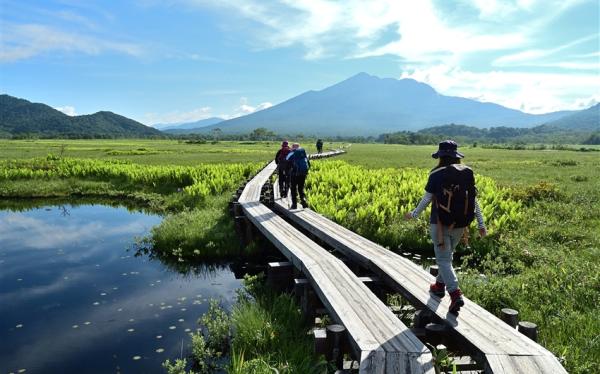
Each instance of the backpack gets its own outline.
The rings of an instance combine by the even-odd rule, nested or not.
[[[294,153],[291,159],[293,163],[292,167],[295,174],[307,174],[309,169],[309,164],[307,156],[305,151],[303,148],[299,148],[292,152]]]
[[[286,163],[286,158],[291,151],[289,148],[283,148],[277,151],[276,158],[275,157],[276,164],[280,164],[285,165]]]
[[[434,195],[434,199],[437,209],[438,223],[454,228],[468,227],[473,220],[475,215],[475,201],[476,191],[473,172],[469,167],[461,164],[453,164],[440,171],[442,173],[442,181],[440,189]]]

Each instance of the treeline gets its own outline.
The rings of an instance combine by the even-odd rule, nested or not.
[[[521,128],[503,127],[481,128],[463,125],[450,124],[446,125],[428,128],[415,132],[405,131],[383,134],[379,136],[378,141],[388,144],[434,144],[444,138],[451,138],[462,143],[473,143],[477,142],[491,144],[522,143],[526,144],[539,143],[587,144],[592,145],[600,144],[600,132],[570,130],[542,125],[531,128]]]
[[[370,143],[376,142],[377,138],[372,136],[368,137],[358,136],[317,136],[313,134],[304,134],[300,133],[292,134],[278,134],[265,128],[258,128],[249,133],[243,134],[224,134],[220,131],[214,131],[203,133],[172,135],[173,138],[198,143],[217,141],[278,141],[284,139],[291,139],[299,141],[311,140],[315,140],[319,138],[325,141],[332,142]]]
[[[45,139],[119,139],[128,138],[151,139],[167,139],[171,137],[167,135],[144,135],[136,134],[138,135],[124,134],[100,134],[78,133],[59,133],[45,132],[43,133],[20,133],[14,134],[4,133],[0,133],[0,139],[26,140]]]

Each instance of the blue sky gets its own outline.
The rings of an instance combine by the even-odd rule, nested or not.
[[[310,0],[143,0],[121,1],[66,0],[46,1],[0,0],[0,92],[37,102],[43,102],[70,114],[86,114],[108,109],[147,124],[185,122],[216,116],[230,118],[274,105],[305,91],[322,89],[362,71],[382,77],[413,78],[430,84],[440,93],[494,102],[531,113],[587,108],[600,100],[600,7],[597,0],[412,0],[346,0],[340,1]]]

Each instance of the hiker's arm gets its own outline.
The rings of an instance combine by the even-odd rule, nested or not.
[[[477,221],[479,233],[480,233],[480,237],[483,237],[487,235],[487,232],[482,213],[478,202],[476,198],[475,200],[475,216]]]
[[[406,219],[417,218],[420,213],[427,207],[432,200],[433,194],[427,191],[415,209],[411,212],[406,213],[405,216]]]

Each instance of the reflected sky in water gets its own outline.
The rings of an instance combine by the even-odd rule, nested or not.
[[[183,357],[189,353],[187,334],[197,328],[196,319],[207,310],[209,298],[221,299],[224,305],[230,305],[240,282],[227,267],[218,267],[200,277],[180,275],[168,270],[159,261],[149,261],[147,257],[134,257],[134,251],[130,249],[136,237],[143,236],[162,219],[158,216],[129,212],[125,209],[95,205],[76,206],[52,206],[21,212],[0,211],[0,373],[18,372],[22,368],[28,373],[163,373],[161,361],[180,357],[183,343]]]

